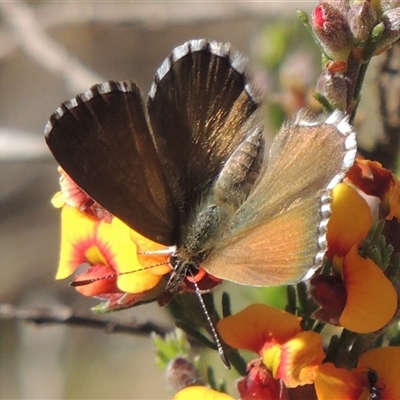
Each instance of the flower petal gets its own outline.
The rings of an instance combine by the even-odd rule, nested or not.
[[[98,221],[75,208],[67,206],[64,206],[61,212],[61,246],[59,267],[56,275],[56,279],[63,279],[69,276],[83,263],[88,261],[85,253],[90,247],[94,245],[96,228],[98,224]],[[97,262],[92,263],[97,265]]]
[[[226,343],[233,347],[240,349],[247,349],[259,353],[265,344],[272,341],[275,343],[283,343],[301,331],[300,322],[302,319],[286,312],[263,304],[254,304],[236,314],[222,319],[217,326],[219,332]]]
[[[108,300],[93,307],[92,310],[97,313],[106,313],[123,309],[129,308],[139,304],[148,303],[154,300],[159,297],[161,293],[165,292],[166,282],[162,280],[157,286],[152,289],[148,291],[135,294],[127,293],[103,293],[100,298]]]
[[[334,255],[340,257],[345,255],[353,245],[364,239],[371,227],[372,223],[372,218],[369,206],[363,198],[350,186],[341,182],[332,190],[332,215],[328,224],[327,236],[328,246],[327,254],[328,258],[332,259]]]
[[[349,371],[341,368],[337,368],[331,363],[326,363],[321,365],[320,365],[316,371],[315,382],[315,387],[318,400],[331,400],[335,399],[348,400],[358,400],[363,390],[362,386],[358,379]]]
[[[79,208],[92,199],[69,177],[61,167],[59,167],[58,170],[61,176],[59,182],[60,182],[61,192],[63,195],[65,203],[69,206]]]
[[[351,169],[349,171],[347,175],[347,179],[352,182],[365,193],[379,198],[386,211],[386,219],[391,220],[394,216],[400,221],[400,182],[392,172],[384,167],[378,161],[362,160],[358,159]]]
[[[292,388],[301,385],[310,384],[314,382],[315,375],[314,371],[316,367],[320,365],[326,356],[323,350],[321,334],[311,331],[305,331],[298,334],[293,338],[287,341],[281,348],[281,353],[279,366],[274,375],[275,378],[281,378],[287,387]]]
[[[164,263],[164,265],[153,268],[145,268],[149,265],[143,265],[139,262],[136,245],[131,239],[131,229],[117,218],[112,218],[111,223],[96,218],[87,213],[65,205],[62,210],[62,233],[60,263],[56,278],[62,279],[70,275],[82,263],[87,262],[92,265],[103,265],[109,267],[110,271],[103,276],[112,275],[117,276],[117,285],[121,291],[131,293],[139,293],[148,291],[157,286],[164,274],[170,272],[170,266],[165,264],[167,255],[158,256],[157,263],[150,256],[147,260],[151,265]]]
[[[75,289],[82,294],[86,296],[103,296],[107,293],[121,293],[121,291],[117,288],[116,283],[116,277],[108,277],[111,275],[116,274],[114,270],[105,265],[96,265],[89,268],[87,272],[78,275],[74,278],[73,283],[77,284],[75,283],[82,281],[89,281],[93,280],[93,282],[86,284],[75,286]],[[105,277],[108,279],[101,279]]]
[[[214,400],[234,400],[234,398],[224,393],[218,392],[214,390],[208,388],[204,386],[192,386],[184,389],[180,391],[174,396],[173,400]]]
[[[106,260],[107,264],[112,266],[118,275],[117,282],[118,287],[123,291],[129,293],[140,293],[151,289],[157,285],[165,273],[170,272],[170,268],[167,264],[163,266],[163,270],[164,274],[159,272],[161,267],[145,269],[143,265],[139,262],[136,245],[131,238],[131,229],[121,221],[114,217],[111,224],[102,221],[99,225],[97,233],[98,245]],[[165,261],[165,256],[162,256],[162,260],[159,259],[159,263]]]
[[[371,260],[367,258],[362,258],[358,253],[357,245],[353,247],[345,258],[343,264],[343,280],[346,287],[347,295],[346,305],[339,320],[340,324],[347,329],[359,333],[366,333],[375,331],[381,328],[391,320],[397,308],[397,295],[394,287],[379,267]]]
[[[400,348],[392,346],[377,348],[368,351],[361,355],[359,359],[358,367],[364,367],[376,371],[379,380],[376,386],[380,388],[381,398],[383,400],[399,399],[400,387],[399,370],[400,360]]]

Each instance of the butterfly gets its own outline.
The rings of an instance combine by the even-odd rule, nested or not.
[[[337,110],[327,117],[312,118],[302,111],[291,121],[284,124],[274,141],[267,158],[260,115],[261,97],[249,72],[245,57],[230,45],[204,39],[189,41],[174,49],[157,71],[146,101],[134,81],[125,81],[100,84],[62,104],[51,117],[45,128],[46,142],[60,166],[90,197],[137,232],[155,242],[174,247],[171,262],[173,269],[167,288],[175,290],[186,275],[202,266],[207,272],[219,278],[246,285],[261,286],[291,284],[309,278],[321,264],[326,250],[326,228],[330,215],[330,191],[343,177],[354,161],[356,150],[356,134],[344,115]]]

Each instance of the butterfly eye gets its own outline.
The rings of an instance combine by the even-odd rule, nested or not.
[[[175,253],[171,255],[169,259],[169,264],[171,265],[172,269],[175,269],[176,265],[177,265],[178,259],[177,255]]]

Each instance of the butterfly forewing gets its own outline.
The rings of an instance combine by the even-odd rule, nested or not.
[[[149,117],[158,153],[169,183],[173,187],[174,200],[182,210],[187,210],[195,204],[214,181],[226,160],[250,132],[259,103],[253,91],[244,67],[245,63],[242,56],[231,50],[230,46],[203,40],[199,40],[186,43],[173,51],[158,72],[149,96]],[[184,214],[182,224],[186,223]]]
[[[320,265],[326,248],[326,226],[330,213],[328,189],[332,189],[340,180],[353,163],[356,151],[355,134],[341,113],[335,112],[323,123],[306,122],[299,125],[286,125],[278,135],[271,147],[269,165],[250,195],[237,212],[232,221],[231,227],[217,244],[204,264],[205,269],[213,275],[240,283],[266,286],[299,281]]]
[[[140,93],[136,85],[130,82],[111,82],[107,84],[94,86],[91,90],[62,105],[51,118],[46,128],[46,141],[55,158],[68,175],[92,198],[113,214],[146,237],[163,244],[174,244],[176,240],[177,214],[172,202],[169,188],[166,183],[152,139],[148,129]]]

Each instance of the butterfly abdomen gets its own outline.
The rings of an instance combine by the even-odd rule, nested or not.
[[[259,126],[255,131],[240,144],[226,162],[215,183],[214,188],[214,195],[216,203],[220,204],[224,207],[230,207],[235,212],[247,197],[251,190],[260,173],[262,164],[264,157],[264,142],[262,130]]]
[[[216,239],[222,235],[226,229],[232,216],[247,197],[259,175],[261,168],[264,155],[264,141],[261,128],[256,128],[253,133],[243,140],[225,163],[208,195],[204,198],[196,208],[193,214],[187,230],[184,234],[183,245],[184,252],[196,256],[200,253],[206,253],[211,250]]]

